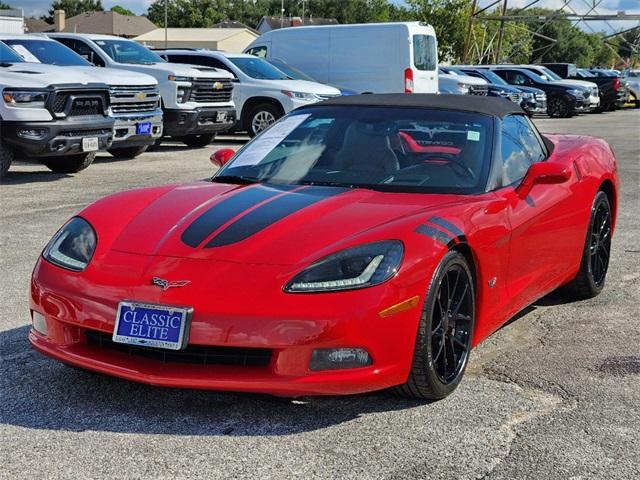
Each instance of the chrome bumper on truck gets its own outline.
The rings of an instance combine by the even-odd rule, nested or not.
[[[109,89],[111,106],[110,113],[115,121],[113,131],[113,148],[119,148],[152,145],[163,133],[163,120],[158,87],[154,85],[125,85],[117,86],[111,85]]]

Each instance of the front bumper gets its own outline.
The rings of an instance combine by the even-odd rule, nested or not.
[[[94,137],[98,139],[99,150],[106,150],[112,145],[113,137],[113,128],[114,122],[113,118],[100,116],[91,116],[89,117],[74,117],[46,122],[19,122],[9,121],[3,122],[2,128],[3,140],[24,154],[30,157],[42,157],[71,155],[83,153],[82,144],[82,139]]]
[[[529,114],[545,114],[547,111],[547,104],[546,99],[540,100],[527,99],[521,103],[521,107]]]
[[[217,108],[200,108],[193,110],[187,110],[173,109],[164,111],[164,135],[171,136],[182,136],[196,134],[206,134],[226,131],[233,127],[236,121],[236,111],[234,107],[221,107]],[[220,120],[218,119],[224,115],[224,119]]]
[[[163,120],[162,111],[158,110],[152,115],[145,115],[135,114],[114,116],[115,120],[113,131],[113,148],[152,145],[163,133]],[[151,134],[137,134],[137,126],[142,123],[151,123]]]
[[[390,282],[377,287],[334,294],[285,294],[279,289],[259,286],[271,284],[281,267],[258,265],[252,268],[252,278],[248,280],[234,265],[221,263],[210,276],[197,261],[189,261],[187,267],[178,259],[166,259],[167,266],[181,270],[170,274],[195,280],[189,287],[170,289],[164,292],[152,285],[141,285],[137,267],[147,260],[139,255],[112,253],[110,264],[134,264],[129,270],[119,269],[118,278],[110,278],[108,288],[101,282],[91,266],[82,274],[67,272],[40,259],[35,268],[31,286],[30,309],[44,315],[48,331],[46,336],[32,329],[28,337],[34,348],[46,355],[72,365],[130,380],[157,386],[269,393],[277,396],[329,395],[352,394],[384,389],[405,382],[410,369],[420,311],[418,307],[382,319],[379,310],[406,299],[410,295],[405,288],[398,288]],[[118,302],[133,296],[136,301],[172,305],[189,305],[195,308],[189,334],[189,346],[203,346],[270,349],[271,355],[268,365],[256,366],[180,363],[133,355],[88,341],[87,331],[102,332],[109,338],[113,331]],[[310,371],[309,364],[314,348],[365,348],[373,360],[371,366],[340,370]],[[261,291],[260,298],[246,299],[246,291]],[[416,285],[415,292],[423,291],[424,285]]]

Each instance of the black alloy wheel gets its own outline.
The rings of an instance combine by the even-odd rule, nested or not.
[[[547,111],[548,115],[553,118],[567,118],[572,116],[571,108],[566,100],[560,97],[556,97],[548,100]]]
[[[412,367],[407,382],[396,388],[398,392],[408,397],[434,400],[441,399],[453,392],[461,380],[470,355],[475,318],[475,291],[473,277],[464,256],[459,251],[450,251],[445,256],[438,268],[431,283],[421,316],[415,347]]]
[[[599,191],[594,200],[582,254],[582,258],[580,268],[576,277],[563,288],[565,295],[570,298],[577,300],[591,298],[599,294],[604,286],[610,261],[610,257],[612,234],[612,212],[608,197],[603,191]]]

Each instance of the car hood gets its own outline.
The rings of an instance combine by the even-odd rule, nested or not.
[[[157,85],[158,83],[156,79],[150,75],[136,72],[110,68],[104,68],[89,66],[64,67],[93,77],[96,81],[104,83],[108,85],[121,86],[140,86]]]
[[[314,260],[336,250],[361,242],[399,238],[398,222],[412,221],[414,216],[420,216],[434,209],[462,201],[462,196],[378,192],[371,190],[313,186],[281,186],[258,184],[242,186],[208,182],[200,182],[151,192],[143,191],[100,201],[81,213],[97,230],[99,248],[122,252],[149,256],[215,260],[240,263],[290,265]]]
[[[142,73],[146,73],[165,80],[167,75],[174,75],[180,77],[211,78],[234,78],[230,73],[218,69],[165,62],[160,62],[148,65],[144,64],[122,64],[127,70],[131,70]]]
[[[340,95],[340,91],[336,88],[331,86],[315,82],[304,80],[286,79],[288,80],[260,80],[259,82],[269,87],[279,89],[300,92],[317,94],[318,95],[333,95],[337,96]],[[257,81],[254,78],[253,81]]]
[[[566,80],[562,79],[564,80],[551,81],[552,84],[565,86],[574,87],[588,88],[590,89],[597,88],[597,84],[591,82],[580,80]]]
[[[0,69],[4,78],[5,72],[18,74],[23,76],[25,83],[19,83],[14,86],[19,87],[45,87],[55,85],[84,84],[97,83],[104,83],[104,81],[95,78],[90,74],[80,71],[71,71],[66,67],[44,64],[24,62],[19,62]]]

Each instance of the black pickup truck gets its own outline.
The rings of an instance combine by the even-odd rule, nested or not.
[[[628,95],[624,84],[619,77],[597,75],[586,70],[577,68],[575,64],[567,63],[546,63],[541,64],[562,78],[569,79],[585,80],[597,84],[599,89],[600,99],[600,111],[610,111],[621,107],[626,103]]]

